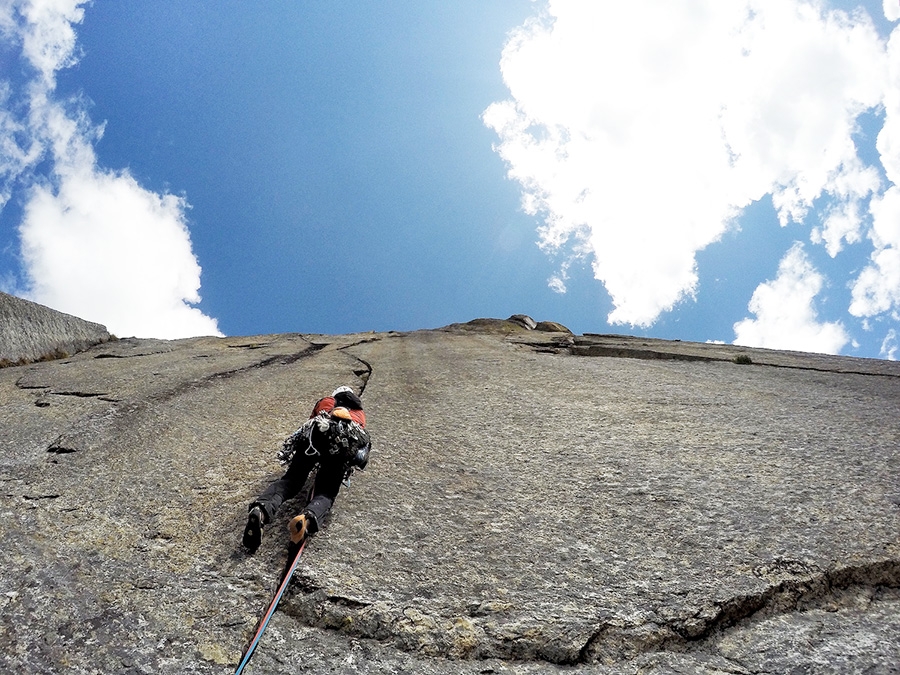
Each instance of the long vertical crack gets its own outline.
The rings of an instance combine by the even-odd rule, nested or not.
[[[348,354],[358,362],[362,367],[353,369],[353,374],[360,379],[361,383],[359,394],[360,398],[364,393],[369,380],[373,372],[373,367],[369,362],[353,353],[348,351]],[[367,338],[339,348],[339,351],[345,351],[361,344],[377,341],[380,338]]]

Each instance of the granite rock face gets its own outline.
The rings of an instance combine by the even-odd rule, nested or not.
[[[0,292],[0,366],[4,366],[65,357],[101,343],[109,341],[112,337],[104,326],[81,319],[17,297]]]
[[[272,593],[285,560],[286,523],[300,505],[288,503],[264,532],[262,547],[251,557],[239,545],[249,500],[281,472],[273,455],[318,397],[345,383],[362,393],[374,444],[369,466],[344,488],[326,528],[312,539],[289,590],[245,673],[385,673],[891,673],[900,659],[900,365],[889,362],[805,354],[536,329],[523,321],[480,320],[439,330],[338,336],[292,335],[164,341],[126,339],[104,344],[65,360],[0,369],[0,671],[30,673],[231,673]]]

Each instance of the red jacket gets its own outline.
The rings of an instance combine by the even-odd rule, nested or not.
[[[312,418],[323,412],[330,412],[334,410],[335,406],[335,399],[330,396],[318,400],[310,416]],[[365,412],[361,409],[348,409],[351,419],[365,429],[366,421]]]

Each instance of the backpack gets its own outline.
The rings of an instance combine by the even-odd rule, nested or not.
[[[329,412],[322,412],[307,421],[286,440],[277,456],[280,463],[285,466],[291,462],[298,452],[306,456],[331,457],[342,459],[350,469],[355,468],[363,469],[367,465],[371,439],[365,429],[356,422],[338,418],[333,418]]]

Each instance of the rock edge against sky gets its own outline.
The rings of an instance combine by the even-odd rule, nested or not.
[[[233,670],[284,564],[286,507],[253,557],[239,547],[247,502],[280,472],[273,454],[319,396],[344,383],[362,393],[375,445],[369,467],[344,488],[327,528],[311,541],[293,584],[246,672],[483,673],[602,673],[889,672],[900,660],[900,463],[900,368],[893,362],[530,329],[520,321],[482,320],[428,331],[330,336],[299,334],[169,341],[126,339],[104,342],[68,358],[0,369],[0,494],[4,522],[0,543],[0,664],[6,672],[222,673]]]

